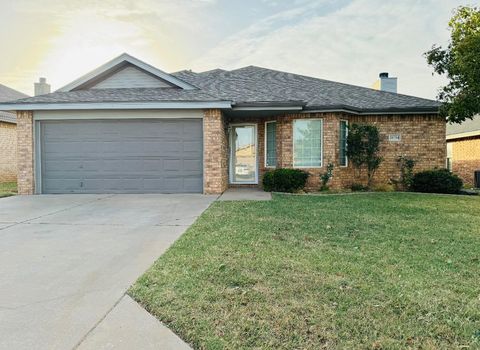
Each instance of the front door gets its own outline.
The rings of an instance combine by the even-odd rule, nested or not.
[[[231,129],[230,138],[230,148],[231,152],[230,157],[230,183],[235,184],[258,184],[257,167],[257,134],[256,125],[233,125]]]

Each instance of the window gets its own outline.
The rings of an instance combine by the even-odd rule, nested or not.
[[[347,156],[346,151],[347,145],[348,123],[347,121],[343,120],[340,121],[339,136],[339,165],[342,166],[347,166],[348,164]]]
[[[277,158],[276,157],[276,122],[266,122],[265,125],[265,167],[276,167]]]
[[[322,119],[299,119],[294,121],[293,126],[293,163],[294,167],[322,167]]]
[[[446,166],[449,171],[452,171],[452,163],[453,147],[453,143],[449,142],[451,143],[447,143],[447,153]]]

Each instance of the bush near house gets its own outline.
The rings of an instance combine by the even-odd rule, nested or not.
[[[375,125],[361,124],[354,124],[348,129],[347,144],[347,156],[359,174],[362,168],[366,168],[367,172],[367,188],[370,189],[372,187],[373,177],[383,160],[378,154],[380,150],[380,134],[378,129]]]
[[[304,188],[309,175],[307,172],[297,169],[276,169],[266,173],[263,178],[263,187],[265,191],[286,192],[294,192],[305,189]]]
[[[437,169],[433,170],[424,171],[417,173],[413,176],[411,186],[411,190],[416,192],[435,193],[439,193],[454,194],[459,193],[463,185],[463,181],[456,175],[452,173],[446,169]]]

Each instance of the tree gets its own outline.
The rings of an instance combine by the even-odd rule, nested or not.
[[[372,184],[373,176],[383,160],[383,157],[378,156],[380,140],[379,132],[376,126],[372,125],[363,125],[353,124],[349,129],[347,139],[347,154],[348,158],[359,171],[364,165],[367,170],[367,177],[368,181],[367,186],[370,188]]]
[[[456,9],[453,16],[448,24],[451,32],[451,36],[450,41],[446,49],[436,45],[433,46],[431,50],[425,53],[428,64],[433,67],[435,73],[448,76],[449,82],[446,86],[442,87],[438,95],[438,99],[443,103],[440,109],[440,113],[452,123],[460,123],[468,119],[472,119],[474,115],[480,113],[480,9],[476,7],[461,6]]]

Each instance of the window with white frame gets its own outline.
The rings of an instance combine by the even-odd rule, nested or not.
[[[323,124],[321,119],[298,119],[293,121],[293,163],[294,167],[322,167],[322,129]]]
[[[276,153],[276,121],[266,122],[265,125],[265,167],[276,167],[277,160]]]
[[[348,165],[347,152],[347,143],[348,127],[348,123],[345,119],[340,121],[339,136],[339,165],[342,166],[346,166]]]

